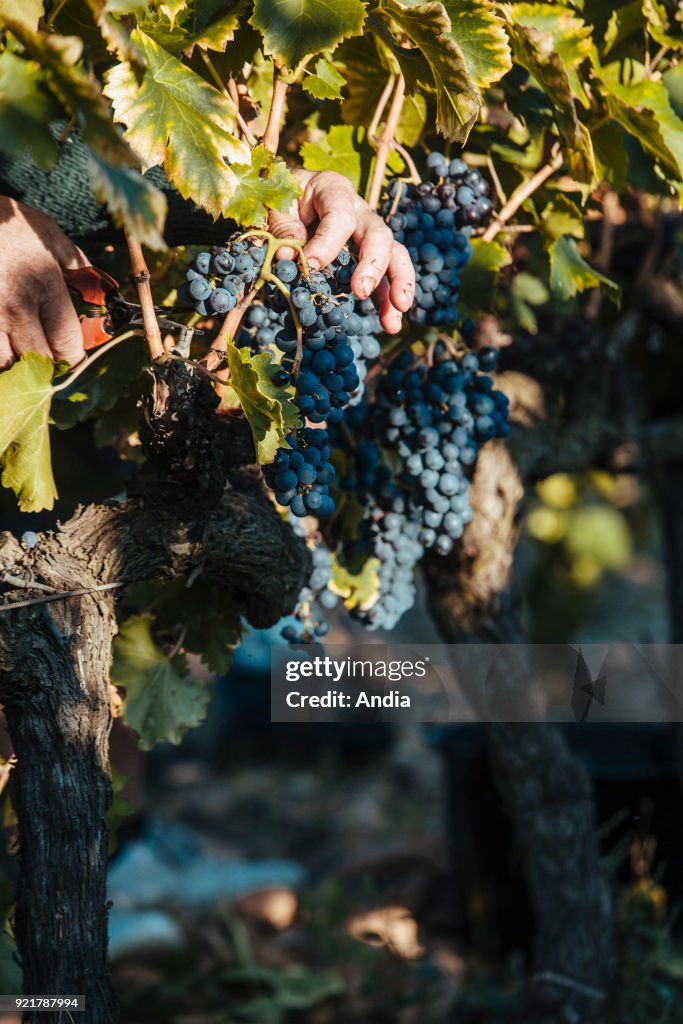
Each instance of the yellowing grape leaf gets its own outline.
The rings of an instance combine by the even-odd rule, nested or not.
[[[7,18],[25,24],[30,30],[36,30],[40,19],[44,13],[44,5],[43,0],[0,0],[0,24]]]
[[[179,743],[187,729],[197,726],[205,717],[210,694],[205,683],[187,676],[187,659],[179,653],[170,658],[155,644],[151,631],[153,617],[149,615],[133,616],[123,623],[113,645],[114,658],[111,671],[112,682],[126,689],[123,718],[139,735],[141,749],[149,749],[159,742]]]
[[[644,76],[644,67],[633,61],[631,65],[633,78],[628,82],[623,81],[622,65],[617,61],[600,69],[600,79],[605,95],[610,116],[630,134],[634,136],[669,176],[678,181],[683,180],[683,123],[672,107],[666,86],[661,79],[649,79]]]
[[[397,0],[380,0],[378,10],[388,24],[388,29],[392,31],[392,23],[407,36],[415,49],[408,49],[398,45],[398,41],[393,37],[392,51],[404,74],[409,94],[415,92],[419,83],[435,90],[436,97],[436,128],[448,139],[464,144],[478,116],[482,101],[478,90],[470,75],[461,49],[453,38],[451,22],[442,4],[433,0],[415,5],[407,5]],[[372,27],[379,28],[376,19]]]
[[[335,55],[340,59],[343,73],[348,87],[341,108],[342,121],[351,125],[369,124],[388,79],[390,72],[400,70],[387,49],[374,34],[368,33],[361,37],[350,40],[341,46]],[[405,146],[414,146],[419,139],[425,126],[427,107],[425,96],[418,91],[405,98],[395,135],[396,141]]]
[[[369,607],[379,595],[379,581],[377,573],[380,564],[379,559],[374,557],[368,558],[357,573],[352,572],[349,568],[340,563],[337,556],[333,554],[332,559],[333,574],[332,579],[332,589],[343,597],[345,606],[349,609],[357,607]]]
[[[311,170],[335,170],[348,178],[357,191],[360,184],[362,163],[360,150],[364,135],[363,130],[349,125],[332,125],[319,143],[310,141],[304,142],[300,149],[300,153],[304,168]]]
[[[253,14],[249,22],[263,33],[266,53],[274,57],[291,69],[296,69],[303,59],[314,54],[331,49],[344,39],[361,33],[365,16],[365,6],[358,0],[255,0]]]
[[[252,356],[247,347],[240,348],[230,342],[227,352],[230,373],[230,384],[250,425],[254,440],[258,462],[264,464],[272,462],[279,446],[287,446],[285,434],[286,428],[295,428],[300,425],[299,415],[290,393],[275,384],[274,377],[279,371],[278,363],[273,363],[271,353],[262,353]]]
[[[550,288],[561,301],[566,301],[584,290],[596,287],[619,308],[621,300],[621,289],[615,282],[592,267],[582,257],[573,238],[566,236],[552,243],[549,248],[550,262]]]
[[[16,156],[30,148],[33,161],[43,169],[54,165],[58,152],[56,140],[49,130],[49,122],[58,115],[58,108],[52,96],[42,89],[42,72],[38,62],[22,59],[7,50],[0,56],[0,149],[5,155]]]
[[[303,88],[316,99],[338,99],[341,95],[341,89],[345,83],[345,79],[330,62],[323,58],[318,58],[315,67],[315,72],[305,73],[302,83]]]
[[[293,202],[301,193],[302,189],[296,178],[289,172],[284,161],[279,159],[263,145],[258,145],[251,151],[249,164],[236,163],[230,168],[236,179],[235,191],[225,209],[225,215],[232,217],[241,225],[253,227],[261,226],[265,223],[269,208],[286,212]]]
[[[573,9],[554,3],[515,3],[508,10],[514,24],[537,30],[552,40],[552,49],[560,58],[566,70],[573,96],[585,107],[591,106],[581,77],[581,69],[586,61],[596,66],[598,62],[597,52],[593,40],[592,28],[584,22]]]
[[[106,205],[115,223],[123,228],[136,240],[154,250],[162,250],[166,248],[162,233],[166,219],[167,207],[166,196],[142,176],[138,171],[128,168],[116,168],[101,160],[93,152],[90,162],[91,185],[96,198]]]
[[[472,80],[478,88],[483,89],[500,80],[511,68],[511,55],[503,21],[496,12],[495,6],[491,3],[480,0],[470,0],[466,3],[445,0],[444,6],[451,22],[451,37],[460,48]]]
[[[20,509],[25,512],[33,512],[53,508],[57,493],[52,471],[49,432],[49,419],[55,363],[47,356],[35,353],[26,353],[10,369],[0,373],[0,464],[3,468],[2,485],[13,490],[17,497]]]
[[[142,162],[144,169],[161,164],[183,197],[191,198],[216,218],[225,214],[237,184],[237,177],[225,161],[229,158],[240,158],[249,151],[232,135],[235,110],[233,102],[137,28],[131,35],[131,40],[139,45],[147,64],[141,86],[129,62],[122,62],[107,73],[105,93],[113,102],[116,119],[126,125],[125,137]]]

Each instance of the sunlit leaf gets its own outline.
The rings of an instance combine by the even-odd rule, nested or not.
[[[255,0],[251,24],[263,33],[266,52],[291,69],[296,69],[303,59],[311,55],[334,48],[343,39],[359,34],[362,30],[365,14],[365,5],[358,0]]]
[[[552,39],[552,49],[559,57],[563,64],[567,74],[573,96],[587,108],[589,103],[582,77],[582,69],[585,61],[597,66],[597,55],[590,26],[586,24],[572,8],[552,3],[514,3],[509,10],[513,24],[536,30]]]
[[[240,224],[246,226],[260,226],[265,222],[269,209],[287,211],[293,202],[301,193],[301,187],[296,179],[287,168],[285,162],[279,159],[263,145],[258,145],[251,152],[251,161],[246,164],[233,164],[231,170],[236,180],[235,190],[229,202],[225,207],[225,215],[232,217]]]
[[[345,123],[355,126],[362,125],[368,127],[391,72],[390,63],[398,71],[398,65],[374,34],[368,33],[361,37],[348,41],[337,52],[342,63],[341,69],[347,84],[346,94],[341,109],[342,118]],[[427,111],[426,97],[417,90],[406,97],[395,134],[396,141],[407,146],[414,146],[419,139],[425,126]]]
[[[20,509],[25,512],[33,512],[53,508],[57,493],[52,470],[49,431],[49,421],[55,363],[49,356],[28,352],[9,369],[0,373],[0,464],[3,468],[2,485],[12,489],[17,497]]]
[[[496,287],[501,270],[510,264],[511,260],[509,253],[500,243],[476,238],[471,241],[473,253],[461,276],[461,291],[463,304],[471,314],[489,311],[492,306]]]
[[[661,79],[645,78],[643,68],[631,61],[632,79],[628,82],[624,81],[622,64],[614,62],[600,70],[600,80],[604,90],[610,116],[638,140],[643,148],[659,163],[668,175],[679,181],[683,178],[683,123],[673,110],[665,85]]]
[[[274,380],[279,370],[279,365],[272,362],[272,353],[252,355],[246,347],[238,347],[230,342],[227,353],[230,375],[230,387],[235,393],[252,430],[258,462],[264,464],[272,462],[280,446],[287,446],[285,431],[300,425],[299,415],[290,393],[277,385]]]
[[[151,631],[153,620],[151,615],[133,616],[123,623],[114,642],[114,658],[111,671],[112,682],[126,690],[123,718],[139,735],[141,749],[149,749],[159,742],[179,743],[187,730],[198,725],[205,717],[210,694],[205,683],[188,676],[186,658],[178,653],[169,658],[155,643]]]
[[[314,73],[305,73],[302,83],[304,89],[316,99],[338,99],[341,95],[341,89],[345,82],[344,78],[329,61],[323,58],[319,58],[316,63]]]
[[[660,2],[656,0],[643,0],[642,7],[646,19],[649,33],[661,46],[678,51],[683,50],[683,34],[681,22],[681,9],[679,4]]]
[[[342,564],[334,554],[332,560],[332,589],[343,597],[345,606],[350,609],[358,606],[363,607],[369,606],[379,594],[379,579],[377,573],[380,563],[379,559],[373,557],[366,560],[358,572],[353,572],[347,567]]]
[[[0,0],[0,25],[6,19],[21,23],[31,30],[37,30],[39,22],[44,13],[44,0]]]
[[[405,76],[408,92],[412,93],[421,85],[434,89],[436,97],[436,129],[450,140],[464,143],[479,114],[481,99],[479,92],[469,73],[463,54],[451,34],[451,22],[440,2],[430,2],[407,6],[396,0],[380,0],[378,10],[385,20],[388,32],[393,24],[407,36],[414,49],[402,48],[394,37],[393,53]],[[377,21],[373,20],[373,27],[377,28]]]
[[[126,124],[125,136],[142,162],[144,169],[161,164],[183,197],[191,198],[215,217],[225,215],[237,185],[237,178],[226,162],[226,158],[241,159],[246,152],[232,134],[235,110],[233,102],[146,35],[136,29],[132,35],[144,54],[147,64],[141,86],[129,62],[118,63],[106,76],[106,93],[113,102],[116,119]]]
[[[303,166],[310,170],[334,170],[348,178],[356,190],[359,188],[361,176],[360,130],[348,125],[332,125],[319,142],[304,142],[300,151]]]
[[[483,89],[500,80],[511,68],[511,55],[503,20],[499,17],[493,4],[482,0],[469,0],[466,4],[455,0],[445,0],[444,6],[451,21],[451,37],[456,42],[462,53],[472,80],[478,88]]]

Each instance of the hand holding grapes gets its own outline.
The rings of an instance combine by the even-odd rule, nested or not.
[[[411,308],[415,292],[415,272],[406,248],[395,240],[391,231],[379,216],[354,191],[349,181],[343,175],[329,171],[316,172],[300,170],[295,172],[303,188],[303,193],[288,214],[271,213],[271,229],[275,235],[307,241],[303,250],[311,269],[320,269],[332,262],[349,239],[353,239],[359,249],[359,259],[351,280],[352,291],[358,299],[372,298],[378,310],[383,329],[389,333],[396,333],[401,329],[402,315]],[[283,248],[278,255],[293,258],[293,251]]]

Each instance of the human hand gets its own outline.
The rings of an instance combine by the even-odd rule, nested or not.
[[[80,324],[61,271],[87,266],[89,262],[81,250],[72,243],[51,218],[12,199],[0,196],[0,360],[0,370],[6,369],[25,352],[31,351],[48,355],[55,360],[66,360],[71,366],[79,363],[85,355]]]
[[[413,264],[405,247],[394,240],[391,230],[363,199],[356,194],[347,178],[335,172],[298,170],[293,172],[303,187],[303,193],[287,214],[271,213],[270,229],[276,236],[294,238],[305,242],[304,253],[312,269],[321,269],[333,260],[351,237],[359,248],[359,260],[351,281],[352,293],[361,300],[371,296],[378,310],[383,328],[389,333],[397,333],[401,328],[402,316],[412,305],[415,289],[415,274]],[[293,258],[294,253],[284,247],[279,254]]]

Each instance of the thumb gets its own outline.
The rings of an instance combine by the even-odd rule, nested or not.
[[[271,210],[269,216],[269,230],[276,238],[295,239],[304,243],[308,240],[308,233],[306,227],[297,215],[297,208],[296,204],[286,213]],[[290,247],[284,246],[276,252],[277,259],[295,259],[297,255],[296,251]]]

